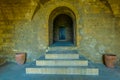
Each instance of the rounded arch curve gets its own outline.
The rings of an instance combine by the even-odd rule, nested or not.
[[[63,33],[66,33],[66,38],[68,39],[62,40],[62,42],[66,42],[69,41],[73,44],[71,45],[76,45],[76,17],[74,13],[70,8],[63,6],[60,7],[58,7],[54,9],[51,13],[49,17],[49,45],[53,45],[55,43],[53,42],[60,41],[60,40],[57,39],[59,38],[55,39],[55,36],[59,36],[60,32],[60,30],[58,30],[58,28],[62,27],[62,29],[64,25],[66,29],[66,32]],[[66,25],[61,23],[61,22],[60,19],[61,18],[63,22],[64,20],[64,24],[66,21],[66,24],[68,24],[68,26]],[[57,29],[57,27],[54,26],[58,24],[57,23],[61,24]],[[69,40],[68,37],[71,37]],[[68,20],[69,18],[69,22]]]

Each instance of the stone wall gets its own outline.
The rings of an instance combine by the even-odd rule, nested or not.
[[[5,23],[4,21],[0,21],[0,58],[4,58],[8,60],[12,60],[14,57],[13,58],[14,54],[11,53],[13,52],[12,49],[14,48],[14,44],[13,40],[14,36],[14,31],[15,27],[14,26],[9,24],[10,23]]]
[[[35,4],[37,3],[30,1],[32,0],[8,0],[10,1],[5,0],[1,0],[0,3],[0,58],[3,57],[7,59],[9,61],[15,61],[15,56],[16,50],[14,49],[15,47],[16,42],[15,41],[15,36],[19,36],[20,35],[15,33],[16,25],[19,23],[17,22],[24,21],[29,21],[33,18],[32,17],[34,14],[35,9],[37,5]],[[24,25],[24,23],[19,24],[22,25]]]
[[[119,50],[120,44],[120,18],[116,17],[115,20],[115,30],[116,36],[115,41],[114,52],[117,53],[118,59],[120,58],[120,53],[119,55],[120,51],[120,48]]]
[[[119,44],[120,38],[120,34],[119,36],[120,30],[120,18],[116,18],[108,7],[98,0],[92,0],[94,1],[89,0],[83,1],[85,0],[46,0],[46,2],[40,3],[39,2],[39,7],[36,8],[36,10],[34,5],[33,8],[35,11],[34,13],[32,12],[28,15],[32,15],[32,19],[31,16],[27,19],[25,18],[18,21],[15,20],[15,24],[10,25],[10,24],[7,23],[8,21],[1,21],[0,31],[0,37],[1,35],[0,44],[0,49],[1,53],[3,53],[3,56],[7,56],[8,60],[11,61],[11,60],[14,61],[14,59],[15,53],[20,52],[26,52],[27,54],[27,61],[33,61],[40,57],[40,56],[44,55],[46,51],[49,46],[49,18],[52,11],[57,8],[63,6],[67,7],[74,12],[74,14],[76,18],[76,39],[77,49],[79,50],[79,54],[84,55],[84,56],[92,61],[97,62],[101,62],[102,60],[102,55],[106,53],[111,53],[115,54],[119,57],[120,57],[119,52],[120,54],[119,46],[120,48],[120,42]],[[27,15],[29,13],[23,13]],[[11,21],[13,21],[14,19],[12,20],[8,20]],[[32,8],[28,8],[31,9],[33,9]],[[33,20],[28,20],[31,19]],[[2,57],[2,54],[0,54],[1,55]]]
[[[95,61],[97,61],[101,60],[102,54],[109,53],[107,52],[112,53],[113,53],[114,48],[115,36],[114,23],[114,19],[111,15],[105,14],[87,14],[89,15],[85,15],[84,18],[84,26],[85,27],[81,28],[80,33],[82,37],[82,39],[80,45],[80,47],[81,45],[80,50],[82,50],[86,53],[83,55],[86,55],[87,54],[90,59],[95,59]]]

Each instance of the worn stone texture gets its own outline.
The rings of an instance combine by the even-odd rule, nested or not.
[[[115,26],[115,32],[116,36],[115,41],[115,45],[114,43],[115,47],[114,52],[119,54],[117,54],[119,60],[120,54],[119,55],[120,51],[119,49],[120,45],[119,43],[120,39],[120,18],[116,18],[115,21],[116,19]]]
[[[27,54],[27,61],[31,61],[35,60],[45,53],[49,46],[49,18],[52,11],[58,7],[64,6],[67,7],[72,10],[76,17],[76,39],[77,49],[79,50],[79,54],[83,55],[92,61],[97,62],[102,62],[102,55],[106,53],[111,53],[116,54],[119,59],[120,55],[120,48],[119,50],[120,45],[119,40],[120,42],[120,20],[119,13],[120,15],[119,8],[120,8],[117,2],[116,3],[110,2],[109,1],[109,5],[111,5],[111,8],[102,2],[101,1],[103,0],[47,0],[43,1],[35,0],[24,0],[14,2],[14,0],[12,1],[8,1],[6,4],[5,0],[2,0],[0,7],[0,56],[6,57],[9,61],[15,61],[14,57],[16,52],[26,52]],[[115,6],[114,4],[116,4],[116,8]]]
[[[113,13],[116,17],[120,17],[120,1],[118,0],[108,0],[109,3],[113,12]]]
[[[34,0],[34,2],[31,0],[19,0],[21,1],[17,0],[8,0],[10,1],[5,0],[1,0],[0,5],[0,20],[5,20],[5,21],[9,20],[7,21],[12,20],[31,20],[33,15],[34,15],[34,10],[35,12],[37,4]]]
[[[14,34],[14,27],[12,25],[8,25],[4,24],[2,25],[0,25],[0,58],[3,58],[9,60],[13,60],[14,56],[13,55],[15,54],[12,54],[12,50],[14,46],[13,40]]]

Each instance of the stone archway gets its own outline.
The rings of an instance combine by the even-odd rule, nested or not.
[[[66,7],[59,7],[54,10],[53,11],[50,16],[49,19],[49,45],[52,46],[50,45],[59,46],[71,46],[76,45],[76,19],[74,14],[73,11]]]

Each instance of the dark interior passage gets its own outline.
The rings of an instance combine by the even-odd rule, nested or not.
[[[73,44],[74,33],[73,35],[74,31],[73,33],[74,29],[73,26],[73,22],[71,18],[72,17],[67,16],[69,15],[63,14],[58,15],[54,20],[53,25],[53,43],[59,42],[63,43],[62,42],[64,43],[67,42],[65,43],[69,42]]]

